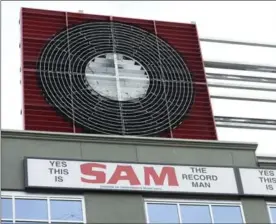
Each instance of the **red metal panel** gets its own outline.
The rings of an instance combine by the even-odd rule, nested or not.
[[[211,111],[210,101],[209,97],[207,93],[207,85],[201,84],[194,84],[195,91],[194,102],[190,111],[186,118],[177,128],[173,130],[173,138],[198,139],[203,139],[216,140],[217,138],[216,132]],[[166,136],[169,137],[168,133]]]
[[[23,8],[22,11],[21,21],[22,27],[22,47],[23,52],[22,63],[23,80],[24,110],[24,126],[26,130],[48,131],[69,132],[73,132],[73,123],[66,121],[61,115],[60,117],[46,101],[43,96],[36,77],[36,64],[43,47],[52,36],[64,29],[66,24],[65,17],[65,13],[63,12],[29,9]]]
[[[174,47],[182,56],[193,76],[194,86],[195,90],[194,103],[191,109],[183,123],[173,130],[173,137],[177,138],[200,139],[217,139],[216,131],[214,122],[206,80],[200,48],[197,32],[195,24],[187,24],[135,19],[84,14],[78,13],[68,13],[55,11],[31,9],[23,8],[21,17],[22,33],[22,62],[23,84],[24,106],[24,121],[26,130],[50,131],[63,132],[83,132],[82,128],[74,128],[74,124],[64,118],[53,109],[43,97],[36,75],[36,64],[43,47],[53,36],[66,28],[67,22],[69,27],[89,21],[111,21],[122,22],[137,26],[150,32],[155,33],[156,31],[158,37],[164,40]],[[170,137],[170,133],[160,135],[166,137]]]

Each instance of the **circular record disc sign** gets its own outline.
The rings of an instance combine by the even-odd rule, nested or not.
[[[114,22],[92,22],[78,25],[57,34],[47,43],[42,52],[38,63],[37,72],[43,93],[46,99],[56,110],[82,127],[94,133],[128,135],[140,135],[151,136],[174,128],[182,122],[193,102],[193,90],[192,77],[180,54],[163,40],[152,34],[135,26]]]

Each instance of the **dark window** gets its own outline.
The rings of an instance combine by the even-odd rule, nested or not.
[[[1,206],[2,210],[1,215],[2,215],[2,219],[10,219],[14,218],[12,216],[12,199],[1,198]]]
[[[271,223],[276,223],[276,206],[275,205],[273,206],[269,206],[269,211],[270,215]]]
[[[212,210],[214,219],[214,223],[220,224],[227,223],[231,223],[235,224],[238,223],[243,223],[243,220],[241,212],[240,206],[230,206],[212,205]]]
[[[62,200],[52,200],[50,201],[51,215],[51,220],[60,221],[66,220],[71,221],[81,221],[83,220],[83,216],[82,205],[81,201],[76,201],[66,200],[68,201]]]
[[[55,197],[47,196],[40,196],[36,198],[34,195],[28,196],[29,195],[24,193],[22,197],[21,194],[12,192],[3,194],[1,200],[1,224],[14,223],[38,224],[49,223],[74,223],[76,224],[85,222],[83,203],[83,201],[81,198],[73,197],[68,198],[67,196],[62,197],[62,196]]]
[[[180,209],[181,215],[182,223],[192,224],[193,223],[199,224],[202,223],[206,224],[210,224],[212,223],[209,206],[207,205],[180,205]]]
[[[221,224],[225,223],[232,224],[240,224],[244,223],[241,207],[238,203],[226,203],[220,204],[216,203],[196,202],[179,203],[175,202],[174,203],[168,202],[147,202],[146,204],[148,223],[168,223],[203,224]],[[275,213],[276,216],[276,210]]]
[[[149,222],[152,223],[179,223],[178,213],[176,204],[150,204],[149,202],[148,206]]]
[[[48,220],[48,213],[47,204],[47,200],[26,199],[25,199],[15,199],[15,219],[18,220],[36,220],[40,221],[44,220]]]

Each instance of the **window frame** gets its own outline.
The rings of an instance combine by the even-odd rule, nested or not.
[[[146,224],[150,224],[149,220],[149,216],[147,204],[153,203],[158,204],[176,204],[177,206],[178,215],[179,221],[180,219],[179,224],[181,223],[181,219],[180,206],[181,204],[190,205],[207,205],[209,209],[210,216],[212,223],[214,223],[214,219],[213,214],[211,207],[211,206],[215,205],[216,206],[239,206],[241,211],[242,222],[245,224],[246,222],[243,207],[241,201],[223,200],[212,200],[192,199],[167,199],[145,198],[144,201],[144,210],[146,218]],[[276,202],[275,205],[276,207]]]
[[[10,199],[12,199],[12,219],[3,219],[3,221],[1,217],[1,221],[5,222],[6,221],[11,221],[14,223],[27,222],[31,220],[22,219],[18,219],[18,221],[15,216],[15,198],[18,199],[30,199],[45,200],[47,201],[47,205],[48,219],[46,220],[38,220],[32,219],[31,222],[44,223],[65,223],[64,221],[58,220],[51,220],[50,213],[50,200],[74,201],[79,201],[81,202],[82,210],[83,221],[78,221],[70,220],[69,223],[82,223],[86,224],[87,223],[86,214],[86,209],[84,196],[82,195],[53,194],[43,193],[33,193],[18,191],[1,191],[1,198]]]
[[[271,207],[276,208],[276,202],[266,202],[266,205],[268,212],[270,224],[273,224],[273,222],[270,209]]]

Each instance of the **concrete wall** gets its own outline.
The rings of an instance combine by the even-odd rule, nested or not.
[[[102,137],[104,136],[51,134],[20,132],[2,132],[1,183],[2,181],[2,190],[17,190],[24,191],[23,159],[25,156],[54,158],[117,161],[167,163],[173,164],[194,165],[229,166],[233,167],[238,166],[257,167],[255,154],[256,144],[227,143],[221,142],[199,141],[169,140],[159,139],[159,140],[140,138],[119,138],[114,136]],[[85,196],[87,213],[87,222],[92,223],[145,223],[144,204],[143,194],[107,193],[85,192]],[[259,199],[241,198],[247,222],[254,223],[269,223],[265,202],[263,199]]]

